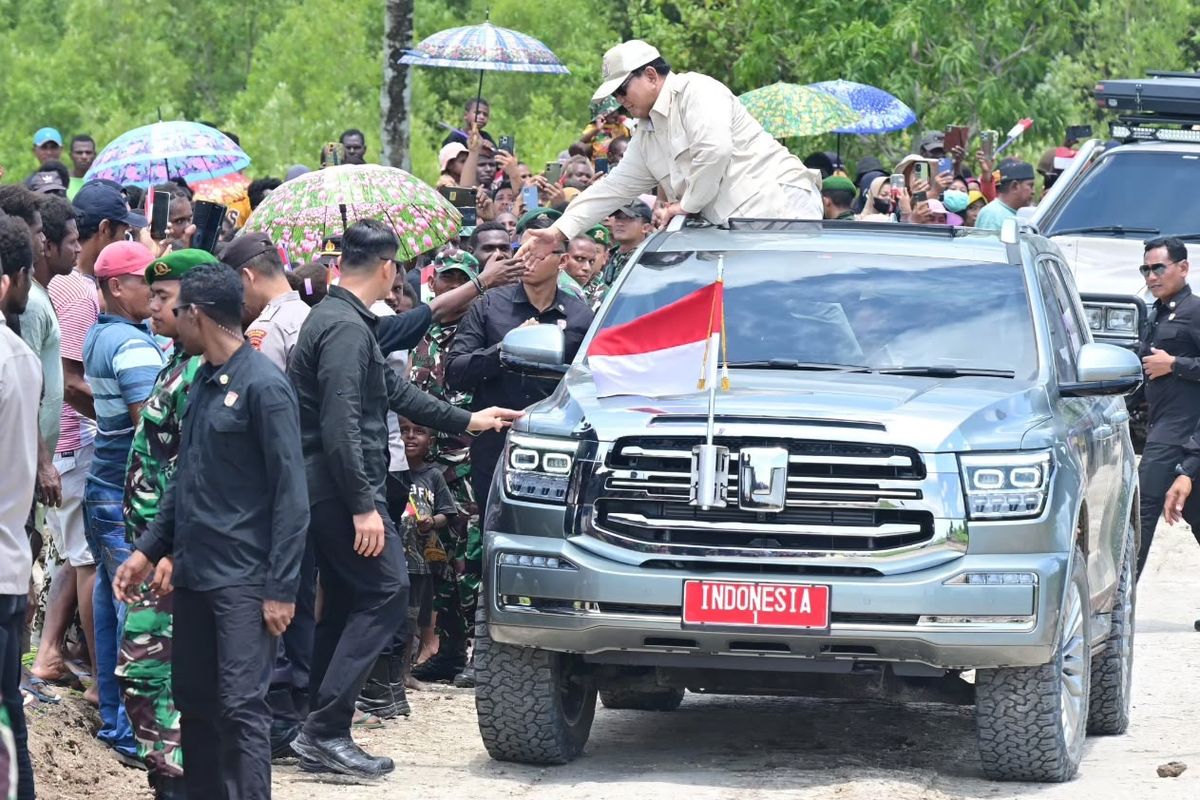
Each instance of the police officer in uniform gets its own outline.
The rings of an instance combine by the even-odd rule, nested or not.
[[[1177,466],[1184,460],[1183,444],[1192,434],[1200,418],[1200,298],[1195,297],[1187,283],[1189,268],[1186,245],[1178,238],[1164,237],[1146,242],[1143,264],[1140,268],[1149,290],[1156,300],[1151,309],[1149,324],[1140,348],[1146,379],[1145,392],[1148,405],[1148,432],[1139,471],[1141,502],[1141,540],[1137,563],[1139,577],[1144,568],[1167,492],[1177,476]],[[1182,511],[1184,519],[1196,530],[1200,528],[1200,504],[1187,504]]]
[[[276,246],[265,233],[250,233],[238,237],[225,247],[221,255],[223,261],[241,273],[245,295],[245,306],[243,317],[247,339],[251,345],[265,355],[282,370],[286,372],[288,359],[299,335],[300,328],[308,315],[310,308],[288,282],[285,267]]]

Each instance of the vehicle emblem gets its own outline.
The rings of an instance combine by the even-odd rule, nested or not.
[[[738,483],[739,507],[744,510],[767,512],[780,512],[786,508],[789,454],[786,448],[744,448],[739,453],[739,478]]]

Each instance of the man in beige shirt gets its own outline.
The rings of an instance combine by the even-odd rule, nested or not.
[[[639,123],[623,159],[606,177],[579,195],[551,228],[536,233],[519,251],[550,249],[556,237],[568,241],[639,195],[661,189],[667,200],[665,220],[680,214],[698,214],[713,223],[723,223],[730,218],[821,219],[823,215],[820,172],[809,169],[768,134],[724,84],[700,73],[673,73],[654,46],[634,39],[610,49],[603,58],[604,81],[593,97],[597,102],[612,94]]]

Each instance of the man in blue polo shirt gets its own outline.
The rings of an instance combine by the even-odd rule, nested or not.
[[[86,536],[98,564],[94,593],[95,646],[102,727],[96,736],[115,749],[121,759],[136,763],[136,745],[121,701],[120,690],[114,674],[125,605],[114,600],[111,582],[120,564],[129,556],[123,513],[125,472],[137,420],[165,359],[145,321],[150,315],[151,292],[144,274],[154,255],[138,242],[119,241],[106,246],[97,257],[94,269],[106,310],[87,334],[83,350],[85,376],[93,391],[97,426],[94,455],[84,491]]]
[[[1005,220],[1016,218],[1018,209],[1031,205],[1034,185],[1034,169],[1030,164],[1014,159],[1006,161],[999,166],[999,179],[996,185],[997,197],[980,211],[976,220],[975,228],[985,230],[1000,230]]]

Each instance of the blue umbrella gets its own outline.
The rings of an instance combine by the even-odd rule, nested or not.
[[[810,88],[816,89],[831,95],[844,102],[860,116],[859,121],[851,125],[833,130],[839,134],[879,134],[901,130],[915,123],[917,119],[913,110],[888,92],[872,86],[839,79],[810,84]]]
[[[496,26],[487,21],[482,24],[448,29],[429,36],[399,59],[400,63],[409,65],[480,70],[477,98],[482,97],[483,71],[565,74],[569,71],[546,45],[534,37],[509,29]]]

